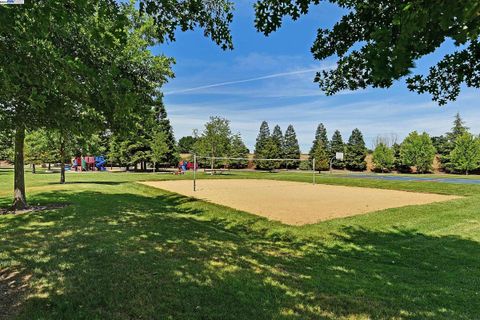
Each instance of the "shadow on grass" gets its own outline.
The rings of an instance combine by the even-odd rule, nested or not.
[[[37,195],[36,200],[44,202],[72,202],[73,206],[61,210],[14,217],[0,221],[2,240],[1,265],[27,270],[32,276],[30,281],[32,296],[23,303],[20,314],[22,319],[133,319],[154,319],[335,319],[351,317],[357,319],[472,319],[479,315],[480,244],[454,236],[433,237],[410,230],[398,229],[385,232],[346,227],[330,242],[304,242],[300,239],[283,238],[292,241],[278,241],[278,235],[268,236],[261,232],[248,232],[251,219],[226,230],[226,221],[200,221],[195,218],[204,215],[207,210],[221,210],[214,206],[175,195],[148,196],[139,194],[108,194],[93,192],[70,193],[56,192]]]
[[[90,180],[86,180],[84,181],[66,181],[66,183],[64,184],[68,185],[73,184],[71,185],[78,184],[90,184],[105,185],[109,185],[111,186],[123,184],[129,181],[100,181]],[[45,184],[52,185],[61,184],[58,182],[49,182]]]

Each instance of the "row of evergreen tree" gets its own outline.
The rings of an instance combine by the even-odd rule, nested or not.
[[[300,148],[293,125],[289,125],[284,136],[279,125],[275,126],[272,133],[267,122],[263,121],[260,127],[260,131],[256,140],[255,149],[255,159],[291,159],[284,161],[272,161],[256,160],[256,168],[260,169],[269,170],[280,168],[292,169],[299,168],[300,162],[295,160],[300,158]]]
[[[313,142],[309,154],[310,159],[315,159],[315,167],[319,170],[325,170],[329,169],[331,160],[332,167],[338,169],[346,168],[350,170],[356,170],[360,171],[366,169],[366,163],[365,159],[367,154],[367,150],[363,136],[360,130],[356,127],[352,132],[347,143],[344,143],[341,133],[337,130],[334,133],[331,140],[329,142],[327,135],[327,131],[324,125],[320,123],[317,128],[314,141]],[[342,161],[335,158],[336,153],[340,152],[344,154],[344,158]]]
[[[480,169],[480,138],[470,133],[460,115],[457,112],[451,131],[437,137],[431,137],[426,133],[411,132],[400,144],[387,138],[379,137],[376,142],[372,157],[374,169],[383,172],[395,170],[402,172],[409,172],[413,169],[417,172],[432,172],[435,157],[438,153],[441,169],[447,172],[456,173],[468,173]],[[347,142],[343,141],[341,133],[337,130],[333,133],[331,140],[328,139],[327,130],[321,122],[317,128],[313,142],[309,152],[309,160],[315,159],[315,168],[319,170],[328,170],[331,164],[333,168],[362,171],[367,168],[366,158],[368,151],[361,131],[357,128],[353,130]],[[277,124],[271,134],[268,123],[264,121],[261,125],[255,146],[255,159],[300,159],[300,151],[298,142],[293,125],[289,126],[283,136],[280,128]],[[310,168],[312,162],[286,161],[282,162],[257,160],[256,168],[270,170],[278,168],[294,169],[299,167],[303,169]],[[344,160],[338,160],[334,157],[339,151],[344,154]]]
[[[26,135],[25,156],[26,162],[32,164],[34,170],[36,164],[61,162],[61,150],[67,159],[77,155],[91,155],[102,154],[107,155],[109,162],[116,165],[145,170],[149,164],[177,165],[179,158],[179,151],[217,157],[248,158],[249,151],[239,133],[232,134],[229,120],[213,116],[200,134],[195,133],[193,137],[184,137],[176,144],[172,128],[163,105],[160,101],[157,105],[152,107],[150,116],[139,118],[135,125],[128,130],[119,131],[114,133],[104,132],[73,137],[68,141],[64,141],[56,133],[41,129],[30,132]],[[431,137],[426,133],[411,132],[401,144],[382,137],[377,138],[372,156],[373,165],[375,170],[384,172],[394,170],[408,173],[413,166],[418,173],[431,171],[435,155],[438,154],[441,167],[447,172],[468,173],[480,169],[480,139],[470,133],[461,117],[457,113],[451,131],[442,136]],[[360,129],[354,129],[345,144],[341,134],[337,129],[329,141],[325,127],[321,122],[317,128],[309,153],[309,160],[315,159],[315,167],[319,170],[327,170],[332,162],[333,169],[366,170],[366,156],[368,151]],[[301,155],[299,144],[294,127],[289,125],[284,134],[277,124],[271,133],[267,122],[263,120],[256,141],[254,155],[256,167],[265,170],[282,169],[311,169],[311,161],[299,162]],[[4,141],[0,157],[7,160],[13,158],[12,136],[1,135],[0,140]],[[227,165],[234,168],[245,168],[249,162],[245,160],[216,161],[213,163],[200,159],[199,163],[217,166]],[[336,152],[344,152],[344,161],[335,159]],[[282,161],[264,161],[258,159],[294,159]]]

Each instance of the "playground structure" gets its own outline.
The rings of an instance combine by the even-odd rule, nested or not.
[[[73,159],[72,164],[73,162],[72,168],[76,171],[106,171],[106,166],[105,168],[106,161],[104,157],[102,156],[88,156],[84,157],[78,156]]]
[[[198,169],[198,165],[191,162],[189,161],[183,160],[179,162],[178,167],[178,171],[175,172],[176,175],[181,174],[185,174],[186,171],[191,170],[194,168]]]

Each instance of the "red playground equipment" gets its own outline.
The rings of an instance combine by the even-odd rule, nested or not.
[[[96,168],[99,171],[104,171],[106,170],[105,166],[106,162],[105,158],[102,156],[93,157],[95,156],[90,156],[82,157],[78,156],[73,159],[73,163],[72,168],[76,171],[95,171]]]
[[[176,175],[180,174],[184,174],[187,170],[193,170],[194,168],[194,163],[193,163],[189,161],[183,160],[179,162],[178,167],[178,171],[175,172]],[[197,170],[198,168],[198,163],[197,165]]]

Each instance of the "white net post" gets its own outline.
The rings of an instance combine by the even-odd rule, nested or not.
[[[195,193],[196,189],[196,177],[197,163],[197,159],[196,154],[194,154],[193,159],[194,159],[193,172],[193,190]]]
[[[313,158],[312,161],[313,177],[313,184],[316,184],[316,173],[315,162],[315,158]]]

